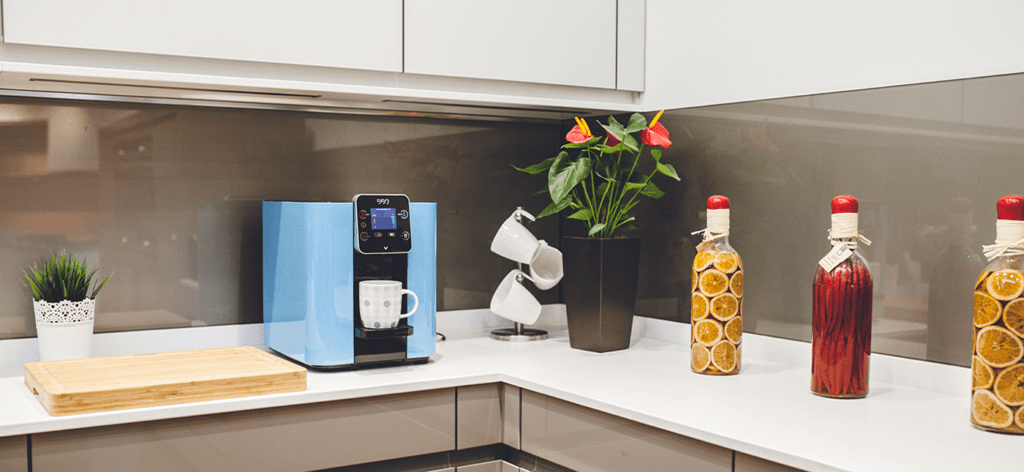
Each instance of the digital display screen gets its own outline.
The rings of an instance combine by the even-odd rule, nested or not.
[[[397,223],[396,208],[370,208],[371,226],[372,230],[393,230],[397,229]]]

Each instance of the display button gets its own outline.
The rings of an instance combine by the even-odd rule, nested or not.
[[[360,228],[366,228],[367,224],[365,221],[364,222],[360,222]]]
[[[389,232],[388,235],[388,237],[392,237],[392,238],[396,236],[396,233],[394,232]]]
[[[405,240],[409,240],[410,236],[410,233],[406,231],[402,233],[402,239]]]
[[[402,219],[408,219],[409,214],[407,210],[402,210],[399,215]]]
[[[379,238],[383,236],[381,232],[375,232],[374,235],[375,238]]]
[[[367,218],[368,214],[369,213],[365,210],[360,210],[358,215],[360,219],[363,219]]]
[[[361,241],[366,241],[369,239],[369,235],[367,232],[364,232],[360,233],[359,237]]]

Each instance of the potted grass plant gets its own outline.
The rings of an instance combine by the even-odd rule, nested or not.
[[[56,254],[51,253],[50,258],[40,266],[34,265],[24,270],[25,284],[32,295],[39,347],[40,359],[44,361],[90,357],[95,313],[95,298],[113,274],[108,275],[102,282],[95,284],[98,267],[88,267],[84,256],[68,254],[65,249]]]
[[[534,175],[547,174],[546,187],[539,192],[548,194],[551,202],[537,218],[568,211],[568,219],[580,221],[586,229],[587,237],[563,236],[561,240],[565,266],[563,282],[570,346],[577,349],[599,352],[621,350],[629,347],[636,295],[640,253],[640,237],[621,237],[616,230],[635,228],[636,218],[630,213],[643,198],[659,199],[665,193],[652,181],[657,174],[679,182],[679,177],[672,165],[661,162],[663,148],[670,147],[669,132],[658,122],[663,110],[649,123],[642,114],[634,113],[624,125],[610,116],[605,123],[597,122],[606,132],[605,136],[594,135],[586,121],[578,118],[559,154],[529,167],[515,169]],[[651,161],[640,163],[645,154]]]

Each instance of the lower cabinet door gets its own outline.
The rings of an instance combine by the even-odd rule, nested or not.
[[[167,420],[39,434],[32,436],[33,471],[73,470],[77,472],[123,470],[170,471],[195,470],[226,471],[309,471],[451,450],[455,448],[455,389],[442,389],[421,392]]]
[[[19,436],[0,437],[0,471],[9,472],[28,472],[28,458],[27,437],[23,435]]]
[[[571,469],[583,471],[646,471],[667,470],[732,471],[732,451],[724,448],[567,402],[529,391],[522,390],[522,450]]]

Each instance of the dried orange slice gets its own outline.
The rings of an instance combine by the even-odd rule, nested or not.
[[[724,340],[712,346],[711,353],[712,364],[724,373],[732,371],[737,366],[736,353],[736,348],[730,341]]]
[[[1016,363],[1024,356],[1024,345],[1018,337],[1008,330],[997,326],[989,326],[980,330],[977,336],[976,350],[980,358],[989,366],[999,368],[1006,367]]]
[[[693,293],[691,299],[691,322],[698,321],[707,317],[709,312],[709,307],[710,305],[708,299],[703,295],[699,293]]]
[[[1019,336],[1024,337],[1024,299],[1017,299],[1010,302],[1003,309],[1003,320],[1005,327],[1009,329]]]
[[[743,271],[739,270],[734,274],[730,277],[729,287],[731,292],[737,297],[742,297],[743,293]]]
[[[711,362],[711,357],[707,348],[700,345],[701,344],[694,343],[691,347],[691,366],[694,371],[701,372],[707,369]]]
[[[996,378],[992,389],[996,395],[1005,405],[1016,406],[1024,405],[1024,364],[1018,364],[1002,370]]]
[[[699,321],[694,324],[694,341],[704,346],[711,346],[720,341],[723,336],[723,327],[716,321],[710,318]]]
[[[1014,420],[1013,413],[1011,409],[1001,403],[992,392],[985,390],[978,390],[973,394],[971,411],[972,417],[976,423],[980,425],[998,428],[1005,428],[1011,425]]]
[[[735,344],[739,344],[741,342],[742,328],[742,317],[736,316],[725,325],[725,335],[727,339]]]
[[[692,280],[691,292],[695,291],[697,287],[698,279],[698,273],[696,269],[692,269],[692,273],[691,282]]]
[[[714,258],[715,254],[710,252],[702,251],[698,252],[694,260],[693,269],[697,271],[701,271],[705,269],[710,266]]]
[[[980,328],[990,325],[998,321],[1002,310],[1002,307],[999,301],[982,291],[976,291],[974,294],[974,313],[973,317],[975,326]]]
[[[1009,269],[1002,269],[991,274],[988,278],[986,284],[987,291],[996,299],[1006,301],[1012,300],[1020,296],[1024,291],[1024,275],[1015,270]]]
[[[988,366],[975,355],[972,360],[972,389],[985,388],[989,388],[992,384],[994,377],[994,373],[991,367]]]
[[[979,275],[979,277],[976,282],[975,289],[976,290],[978,290],[982,289],[982,284],[983,282],[990,273],[991,275],[991,271],[985,270]]]
[[[719,253],[714,257],[713,264],[714,268],[726,274],[734,272],[738,267],[738,258],[736,253]]]
[[[709,297],[713,297],[724,293],[728,287],[728,277],[720,271],[713,269],[709,269],[699,276],[699,290]]]
[[[1015,423],[1017,427],[1024,429],[1024,408],[1019,408],[1015,416]]]
[[[713,316],[721,321],[725,321],[734,317],[739,312],[739,300],[732,294],[727,292],[713,298],[710,303],[710,311]]]

